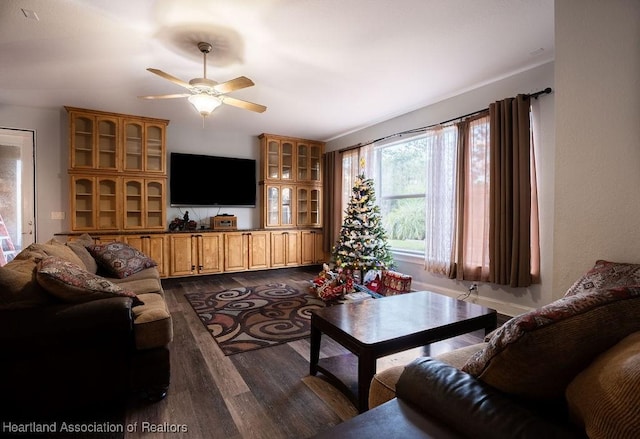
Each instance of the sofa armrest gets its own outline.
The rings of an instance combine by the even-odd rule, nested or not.
[[[406,367],[396,386],[397,397],[411,404],[428,415],[441,420],[467,437],[488,438],[570,438],[585,437],[581,433],[570,428],[569,424],[547,418],[525,406],[519,401],[476,379],[470,375],[438,360],[428,357],[416,359]]]
[[[61,304],[36,308],[0,311],[0,357],[7,355],[12,356],[18,353],[32,354],[43,351],[74,349],[81,349],[88,345],[95,346],[102,343],[111,345],[116,344],[133,348],[133,318],[131,309],[132,299],[123,297],[116,297],[75,304]]]

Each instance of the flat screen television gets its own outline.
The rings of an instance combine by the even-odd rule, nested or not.
[[[256,207],[256,160],[172,152],[170,156],[169,182],[170,188],[170,206],[214,206],[229,207],[233,206],[250,207]]]

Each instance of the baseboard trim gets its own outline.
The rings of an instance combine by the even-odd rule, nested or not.
[[[499,314],[503,314],[511,317],[534,310],[535,308],[519,305],[504,301],[472,294],[464,301],[495,309]],[[454,298],[458,298],[462,295],[460,291],[436,286],[420,282],[413,281],[412,286],[412,290],[418,291],[423,290],[431,291],[445,295]]]

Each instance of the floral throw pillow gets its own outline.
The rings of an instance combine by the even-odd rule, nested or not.
[[[513,318],[495,331],[487,346],[469,359],[462,370],[505,392],[529,398],[561,398],[569,382],[597,356],[628,335],[640,330],[640,287],[632,286],[600,290],[564,297],[538,309]]]
[[[123,242],[116,241],[105,244],[93,245],[87,246],[87,249],[96,260],[99,266],[118,278],[124,278],[148,268],[158,265],[155,261],[136,249]]]
[[[66,302],[78,303],[113,297],[130,297],[133,301],[133,307],[144,303],[132,292],[124,289],[105,278],[86,271],[78,265],[58,257],[44,257],[38,264],[36,274],[37,283],[52,295]]]
[[[622,263],[612,262],[604,260],[598,260],[592,269],[579,278],[567,291],[565,296],[569,296],[581,293],[590,292],[600,289],[636,285],[640,285],[640,264]]]

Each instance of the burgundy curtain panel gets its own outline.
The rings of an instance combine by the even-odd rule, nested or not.
[[[491,149],[490,154],[490,185],[489,282],[517,287],[526,287],[532,283],[531,268],[531,181],[530,104],[528,94],[492,103],[489,108],[490,116]]]

